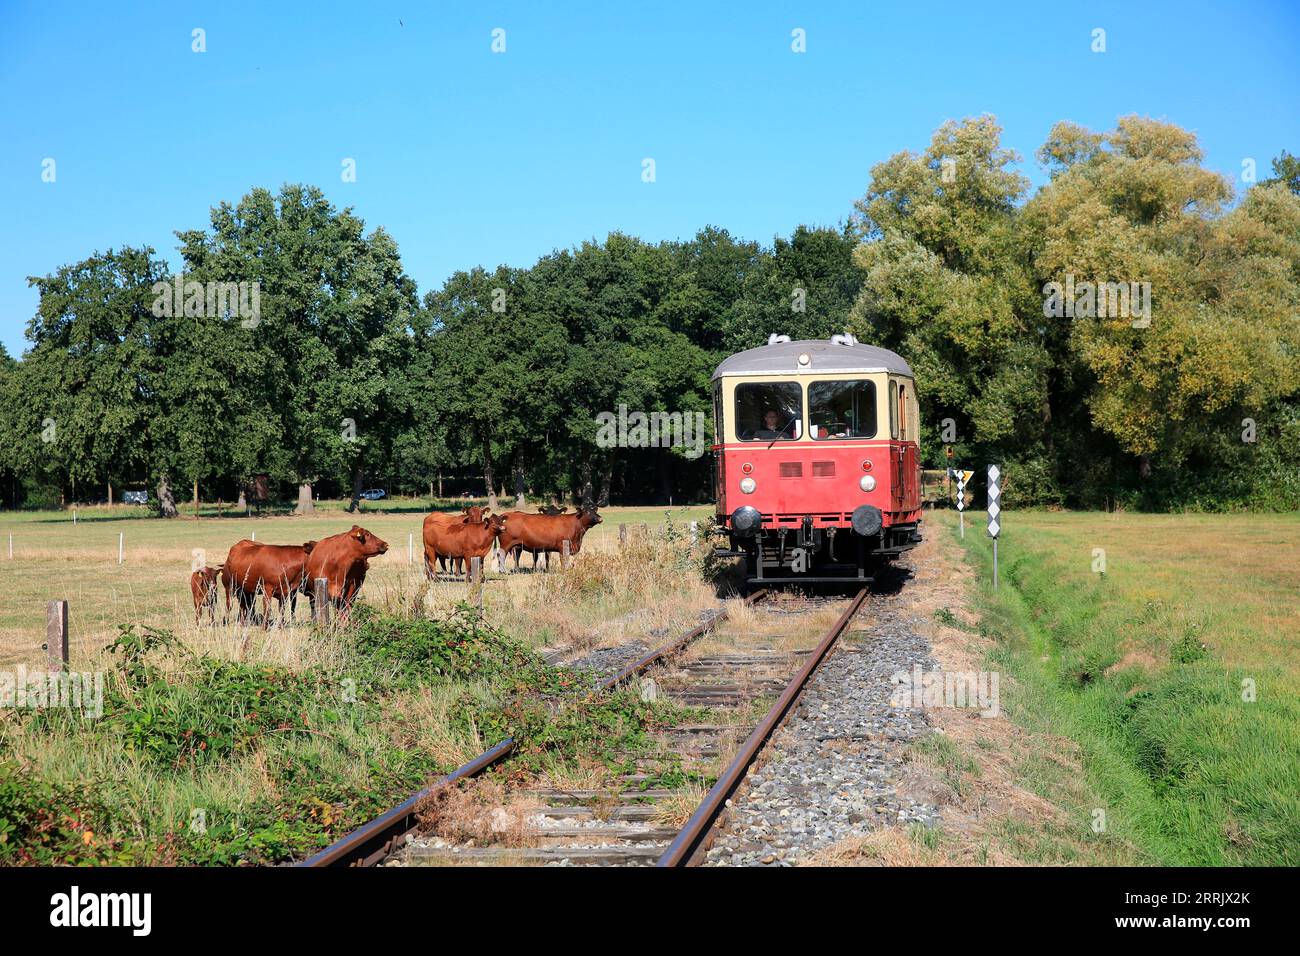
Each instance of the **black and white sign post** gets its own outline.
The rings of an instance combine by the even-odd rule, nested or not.
[[[996,590],[998,586],[998,539],[1000,532],[1000,523],[998,519],[1000,514],[1000,468],[996,465],[988,465],[988,532],[993,540],[993,585]]]
[[[962,541],[966,540],[966,472],[958,468],[957,473],[957,519],[962,525]]]
[[[972,476],[974,472],[967,470],[956,469],[954,472],[957,478],[957,508],[959,512],[960,532],[961,537],[964,541],[964,516],[965,490],[966,484]]]

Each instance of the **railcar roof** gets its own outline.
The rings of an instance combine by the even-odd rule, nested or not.
[[[833,343],[828,340],[801,340],[766,345],[737,353],[724,360],[714,371],[711,381],[723,376],[761,374],[809,374],[831,372],[865,373],[882,371],[914,377],[909,365],[902,357],[887,349],[858,343],[853,345]],[[798,357],[806,352],[811,360],[805,367],[799,364]]]

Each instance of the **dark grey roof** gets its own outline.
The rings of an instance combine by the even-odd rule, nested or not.
[[[727,375],[814,373],[835,372],[861,373],[886,371],[914,378],[908,363],[894,352],[883,348],[862,344],[835,344],[828,340],[801,340],[766,345],[734,354],[723,361],[714,371],[711,380]],[[805,366],[799,365],[798,356],[807,353],[810,362]]]

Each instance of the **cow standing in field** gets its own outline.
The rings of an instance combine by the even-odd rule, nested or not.
[[[202,611],[206,608],[209,614],[210,623],[215,624],[215,610],[217,598],[217,580],[221,568],[205,567],[201,569],[193,571],[190,578],[190,586],[194,603],[196,620],[196,627],[200,622]]]
[[[271,545],[243,539],[232,547],[220,571],[226,594],[226,606],[228,615],[232,595],[239,601],[239,622],[244,625],[255,608],[257,593],[264,596],[264,629],[269,627],[270,600],[274,597],[278,601],[280,618],[283,623],[285,600],[290,602],[289,621],[294,617],[297,592],[304,585],[307,560],[317,542],[311,541],[298,545]]]
[[[369,559],[384,554],[388,549],[387,543],[366,529],[353,525],[349,531],[327,537],[316,543],[307,561],[308,597],[316,614],[314,581],[318,578],[326,578],[328,599],[332,606],[341,610],[341,619],[346,621],[357,594],[363,585],[369,566]]]
[[[463,560],[467,577],[470,570],[470,561],[476,557],[482,559],[490,552],[498,537],[502,535],[506,526],[506,518],[501,515],[482,515],[476,522],[467,515],[463,521],[437,521],[430,523],[426,517],[423,534],[426,577],[434,578],[433,564],[436,558],[441,569],[445,568],[444,561],[451,560],[454,572],[458,562]]]
[[[587,530],[602,521],[596,510],[583,507],[574,514],[547,515],[518,512],[507,512],[507,531],[501,535],[500,545],[505,554],[513,553],[516,571],[523,549],[532,552],[535,568],[539,552],[544,557],[549,571],[549,553],[562,553],[563,541],[570,541],[570,555],[575,555],[580,551],[583,538]]]
[[[425,565],[426,575],[430,580],[433,576],[432,563],[429,557],[430,551],[430,543],[438,532],[434,529],[449,529],[467,524],[482,524],[485,514],[484,509],[478,506],[464,508],[461,513],[433,512],[426,516],[423,523],[422,539],[425,544]],[[452,559],[453,572],[459,572],[459,559]],[[444,569],[443,559],[439,558],[440,569]]]

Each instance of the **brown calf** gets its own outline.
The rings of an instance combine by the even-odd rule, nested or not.
[[[190,577],[190,586],[195,608],[196,626],[200,623],[201,613],[205,607],[208,611],[211,624],[215,624],[215,610],[217,598],[217,579],[221,568],[205,567],[193,572]]]
[[[463,509],[461,513],[433,512],[426,516],[423,523],[422,538],[425,544],[425,554],[429,554],[431,543],[437,533],[436,529],[449,529],[453,526],[482,523],[485,513],[484,509],[479,506],[473,506]],[[426,557],[426,577],[433,578],[432,566]],[[458,570],[459,559],[452,559],[453,571]],[[440,570],[445,570],[443,559],[439,559]]]

